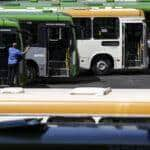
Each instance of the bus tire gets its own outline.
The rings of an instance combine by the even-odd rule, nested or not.
[[[112,69],[112,63],[110,59],[106,58],[98,58],[96,59],[95,59],[92,66],[92,70],[95,75],[106,75],[111,73]]]
[[[35,81],[37,77],[37,73],[36,69],[33,65],[29,64],[27,66],[27,77],[29,82],[31,82]]]

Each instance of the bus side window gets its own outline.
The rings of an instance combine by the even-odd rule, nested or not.
[[[91,19],[89,18],[74,18],[73,20],[76,27],[75,29],[76,31],[76,35],[77,39],[90,39],[91,37]]]
[[[94,18],[93,23],[93,35],[95,39],[115,39],[119,37],[119,19],[117,18],[106,18],[103,17],[99,18]]]
[[[48,31],[49,40],[52,41],[57,41],[62,39],[62,31],[60,27],[50,27]]]
[[[23,41],[25,46],[28,45],[37,45],[38,43],[38,37],[37,39],[38,35],[37,37],[38,29],[38,22],[35,22],[28,21],[24,22],[21,22],[20,25],[23,30],[29,33],[27,34],[23,34]]]

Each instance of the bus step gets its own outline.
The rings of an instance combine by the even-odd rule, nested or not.
[[[141,60],[128,60],[128,66],[140,66],[141,64]]]
[[[55,60],[53,61],[49,61],[49,67],[51,67],[54,68],[52,67],[57,68],[65,68],[66,66],[66,62],[64,61],[59,61]]]
[[[53,77],[69,77],[69,69],[67,68],[52,68],[52,70],[50,70],[50,76]]]
[[[54,77],[61,78],[69,78],[71,76],[67,75],[50,75],[50,77]]]

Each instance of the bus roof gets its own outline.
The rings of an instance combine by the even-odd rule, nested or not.
[[[134,17],[132,16],[137,17],[144,17],[144,12],[142,10],[134,9],[114,9],[108,8],[106,9],[65,9],[64,12],[67,13],[73,17],[129,17],[131,16]]]
[[[145,116],[150,117],[150,90],[140,89],[112,89],[112,92],[106,95],[100,95],[91,93],[83,94],[71,94],[73,89],[24,89],[25,93],[13,94],[4,94],[0,89],[0,114],[17,114],[28,115],[26,114],[35,115],[39,114],[58,115],[66,115],[70,116],[74,115],[83,116],[119,116],[130,117]],[[89,90],[92,91],[94,90]]]
[[[19,26],[18,22],[14,20],[13,22],[13,20],[9,20],[5,18],[4,20],[4,18],[0,18],[0,28],[1,26],[6,27],[14,27],[19,28]]]
[[[110,7],[114,8],[117,7],[128,8],[132,8],[141,9],[145,11],[150,11],[150,1],[148,0],[137,0],[139,1],[133,0],[111,0],[113,1],[109,0],[44,0],[40,0],[32,2],[29,0],[14,0],[8,1],[9,0],[1,2],[1,6],[2,5],[9,8],[12,7],[12,8],[16,8],[20,7],[21,8],[30,7],[28,6],[33,7],[39,8],[46,7],[75,7],[96,7],[101,8]]]
[[[7,18],[13,18],[18,20],[22,20],[37,21],[70,21],[71,23],[72,19],[71,16],[67,15],[63,13],[54,13],[49,11],[45,12],[39,11],[40,12],[34,11],[36,12],[32,11],[34,12],[25,12],[27,11],[23,12],[15,12],[15,10],[14,10],[11,12],[0,11],[0,17]]]

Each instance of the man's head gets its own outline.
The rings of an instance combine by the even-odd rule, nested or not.
[[[12,45],[12,47],[16,48],[17,47],[17,43],[15,41]]]

